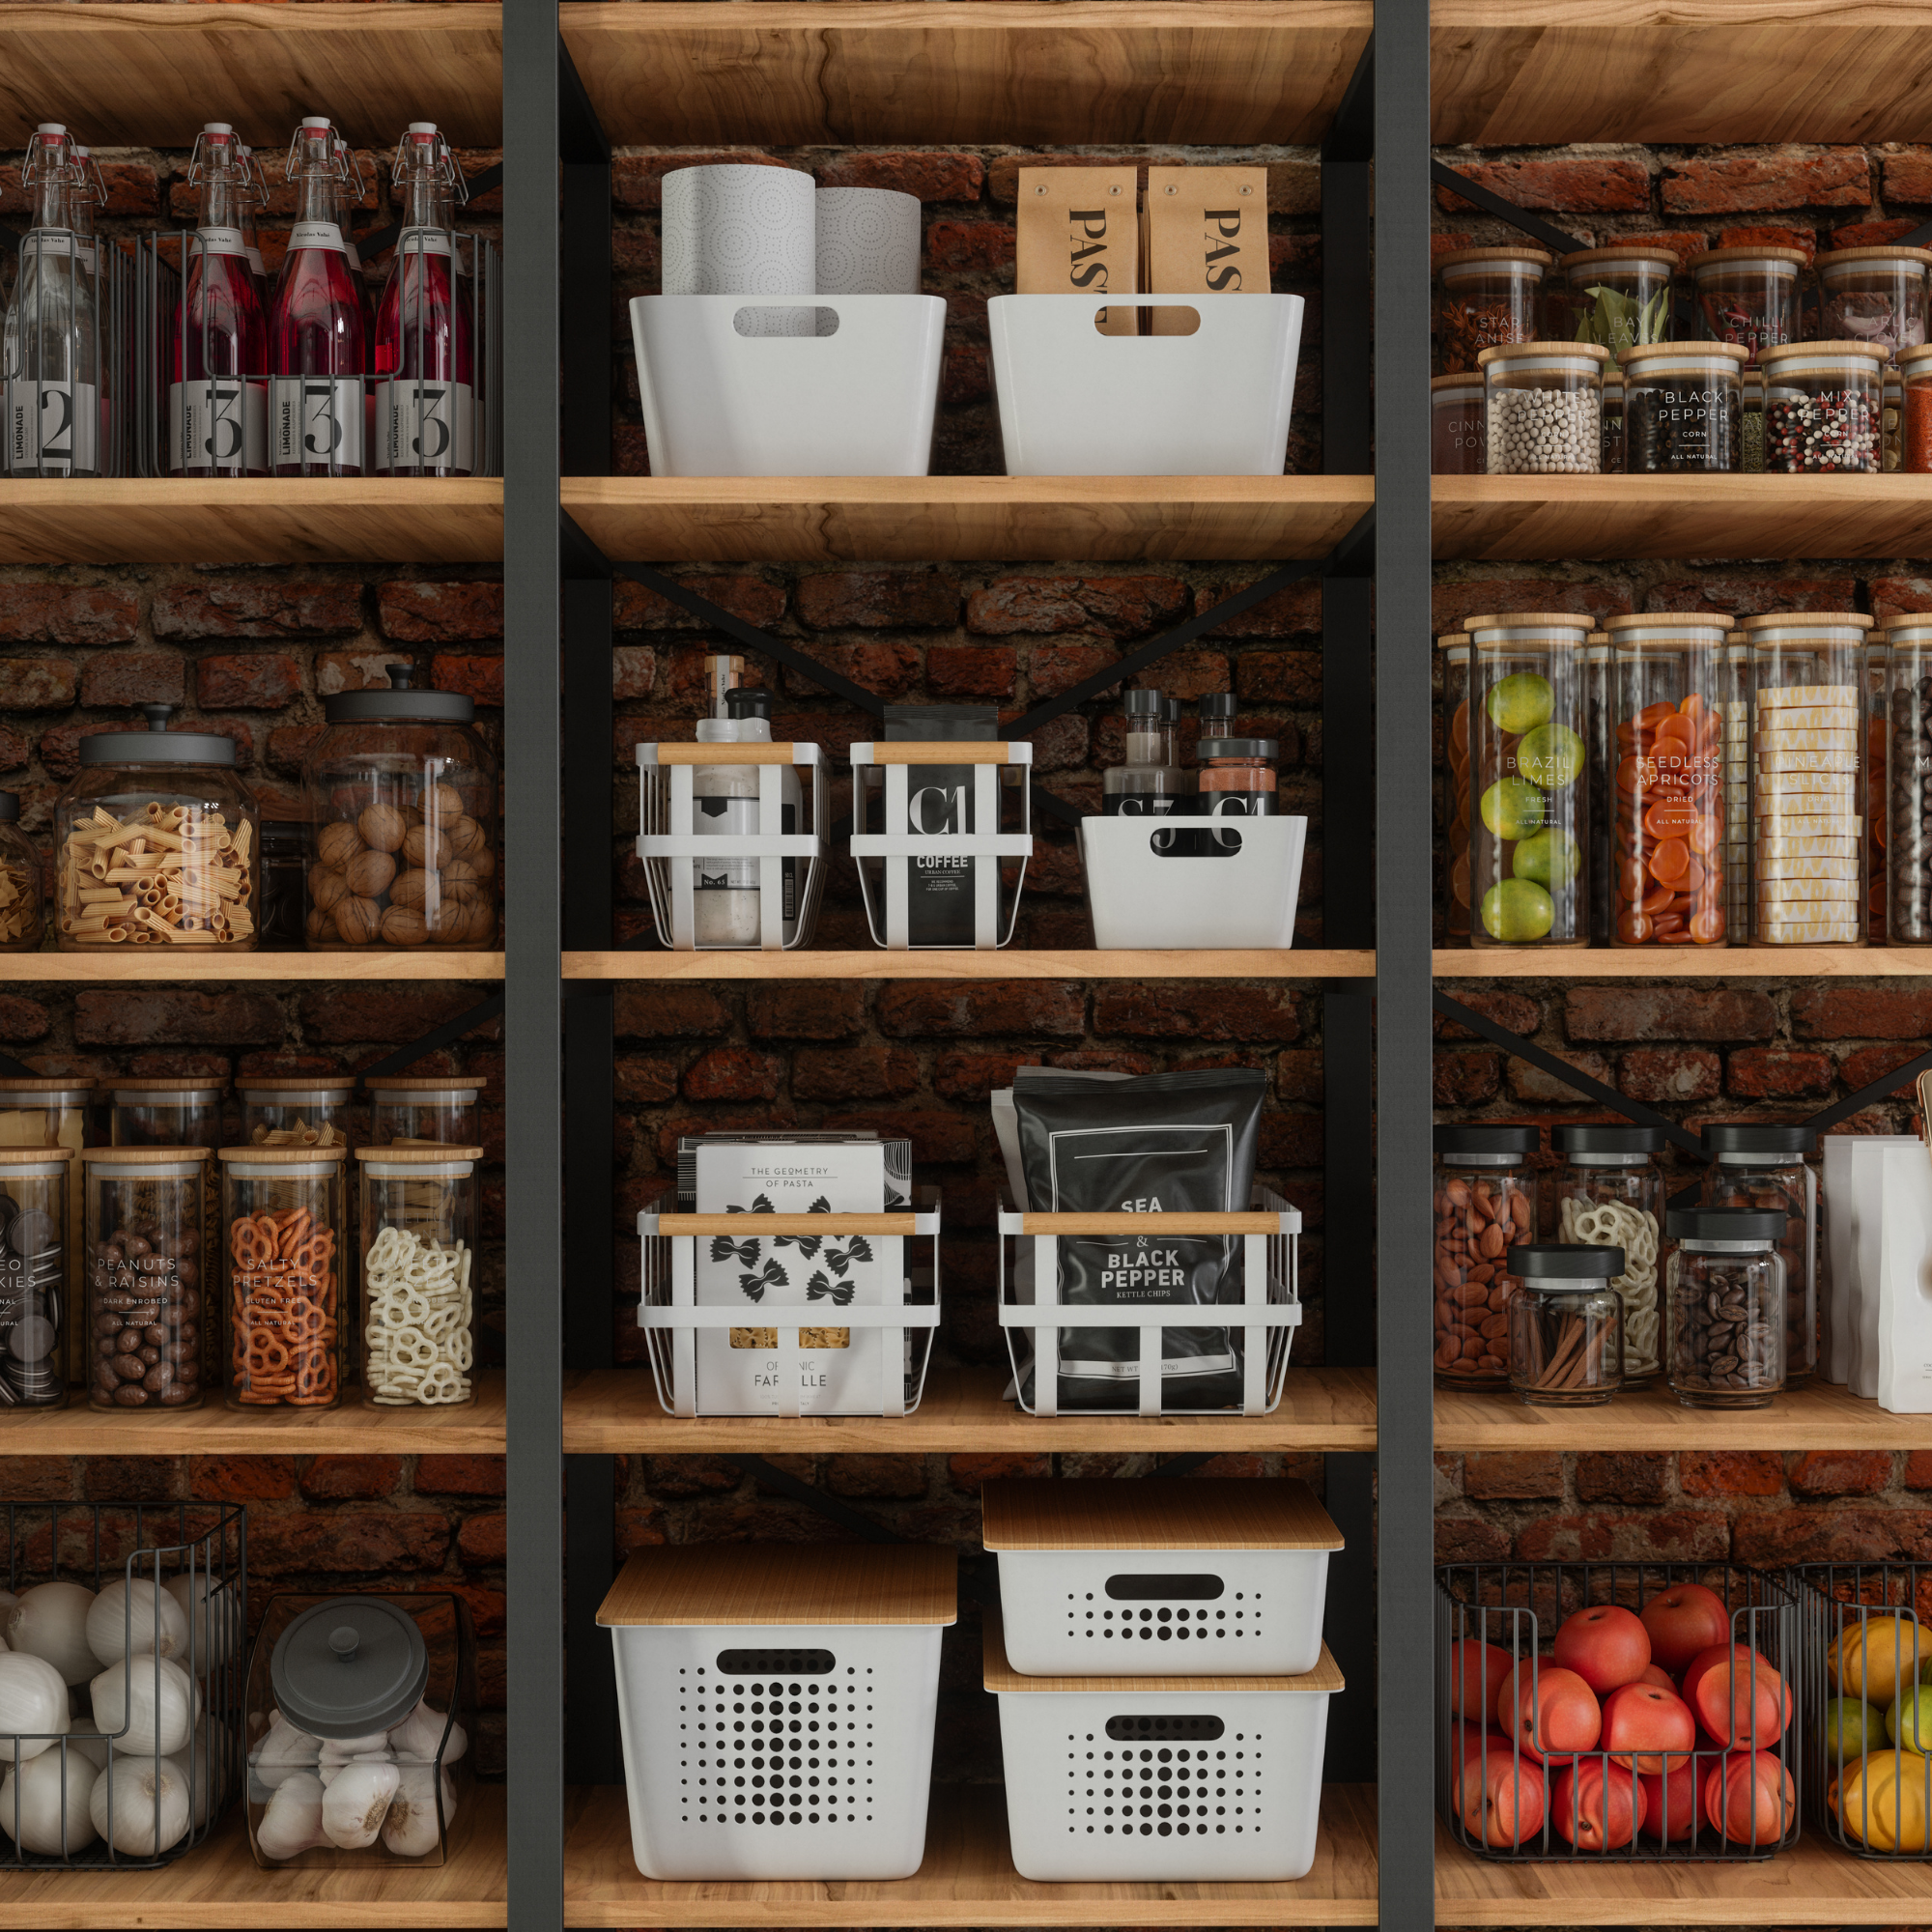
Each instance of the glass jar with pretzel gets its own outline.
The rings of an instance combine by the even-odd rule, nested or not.
[[[248,1410],[284,1406],[309,1409],[330,1408],[341,1401],[346,1342],[344,1148],[249,1146],[223,1149],[221,1227],[224,1377],[229,1406]]]
[[[475,1402],[475,1300],[482,1285],[472,1277],[477,1216],[475,1166],[484,1153],[481,1147],[418,1145],[373,1146],[360,1151],[361,1347],[363,1400],[370,1407],[458,1406]]]

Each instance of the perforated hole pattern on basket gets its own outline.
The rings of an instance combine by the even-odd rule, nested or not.
[[[1262,1634],[1261,1592],[1235,1592],[1221,1603],[1209,1605],[1129,1603],[1111,1603],[1093,1592],[1067,1592],[1067,1636],[1151,1642],[1222,1641],[1231,1638],[1259,1638]]]
[[[1261,1732],[1228,1735],[1222,1719],[1210,1717],[1129,1717],[1112,1718],[1100,1733],[1068,1733],[1068,1834],[1176,1837],[1259,1833],[1261,1826]]]
[[[825,1651],[735,1650],[720,1653],[717,1667],[680,1668],[680,1760],[683,1824],[768,1827],[870,1824],[873,1818],[874,1721],[872,1668],[838,1664]]]

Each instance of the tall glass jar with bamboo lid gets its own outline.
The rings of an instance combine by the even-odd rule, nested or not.
[[[415,1145],[365,1149],[359,1158],[360,1195],[362,1383],[365,1405],[382,1408],[468,1406],[475,1401],[476,1281],[474,1277],[479,1147]]]
[[[356,1075],[318,1073],[237,1077],[242,1138],[254,1146],[341,1148],[349,1146],[352,1106]]]
[[[68,1235],[72,1153],[68,1148],[43,1146],[0,1148],[0,1407],[62,1407],[68,1403],[68,1339],[74,1326],[86,1330],[71,1293],[72,1253]]]
[[[203,1400],[208,1294],[218,1287],[218,1274],[210,1272],[203,1228],[208,1148],[118,1147],[84,1150],[81,1155],[85,1200],[86,1317],[93,1347],[88,1391],[90,1407],[118,1411],[199,1406]]]
[[[1867,795],[1883,798],[1882,844],[1886,881],[1886,939],[1896,946],[1932,946],[1932,615],[1897,619],[1887,634],[1885,656],[1887,689],[1883,777],[1868,778]]]
[[[482,1075],[431,1073],[364,1076],[364,1085],[371,1096],[370,1146],[467,1144],[480,1139],[479,1097],[486,1083]]]
[[[1447,864],[1444,898],[1444,942],[1456,947],[1468,944],[1470,910],[1469,887],[1470,752],[1469,685],[1470,641],[1466,633],[1460,632],[1437,639],[1441,671],[1439,799]]]
[[[1588,942],[1589,752],[1583,657],[1593,620],[1568,612],[1522,612],[1471,617],[1464,622],[1471,643],[1470,688],[1471,767],[1470,871],[1471,943],[1473,947],[1581,947]]]
[[[0,1077],[0,1149],[65,1148],[76,1155],[89,1138],[89,1111],[96,1094],[91,1078],[67,1075]],[[63,1373],[69,1381],[85,1381],[89,1373],[88,1339],[78,1314],[81,1298],[81,1260],[83,1230],[83,1194],[77,1166],[66,1186],[65,1250],[67,1263],[66,1304],[71,1314],[64,1325]]]
[[[1724,826],[1722,662],[1732,618],[1719,613],[1644,613],[1613,616],[1606,623],[1613,649],[1611,675],[1615,738],[1612,941],[1616,946],[1721,947],[1728,938],[1723,865]]]
[[[347,1147],[270,1147],[251,1144],[220,1150],[222,1311],[227,1403],[236,1409],[285,1407],[313,1410],[335,1406],[341,1400],[348,1342],[344,1178]]]
[[[1888,242],[1821,252],[1813,264],[1817,281],[1817,337],[1822,340],[1857,340],[1884,348],[1890,357],[1927,341],[1928,270],[1932,270],[1932,250]]]
[[[1763,350],[1797,340],[1802,335],[1803,279],[1807,258],[1803,250],[1794,247],[1742,245],[1716,249],[1691,257],[1689,265],[1697,335],[1701,340],[1741,344],[1750,353],[1748,366],[1755,366]]]

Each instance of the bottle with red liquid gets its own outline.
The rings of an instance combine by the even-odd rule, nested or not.
[[[249,197],[242,149],[228,124],[207,124],[197,141],[187,179],[200,187],[197,226],[188,247],[182,299],[170,316],[168,472],[172,476],[257,477],[267,473],[268,366],[266,323],[249,262],[242,214]]]
[[[462,299],[447,223],[447,197],[460,189],[460,177],[449,150],[432,123],[412,123],[398,150],[393,180],[404,191],[404,226],[379,306],[376,338],[377,411],[376,464],[382,474],[465,476],[473,471],[473,348],[469,305]]]
[[[372,350],[375,340],[374,309],[362,262],[353,234],[354,212],[362,204],[365,188],[358,162],[345,141],[337,134],[334,146],[340,171],[335,185],[335,206],[346,255],[363,320],[365,348]]]
[[[239,221],[251,274],[266,326],[272,290],[266,270],[260,244],[257,216],[267,209],[270,196],[269,186],[259,160],[251,148],[244,144],[237,148],[243,181],[238,195]]]
[[[332,128],[326,117],[306,117],[295,135],[285,166],[286,177],[298,189],[297,216],[271,300],[269,327],[270,373],[269,440],[271,469],[276,476],[356,476],[364,472],[364,395],[367,340],[337,212],[336,195],[344,174]]]

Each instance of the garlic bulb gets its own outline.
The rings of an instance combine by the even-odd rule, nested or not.
[[[312,1772],[317,1764],[321,1746],[320,1740],[298,1729],[275,1712],[268,1734],[250,1754],[251,1789],[255,1784],[272,1791],[294,1773],[304,1771]]]
[[[87,1612],[83,1630],[98,1665],[106,1666],[121,1661],[148,1655],[176,1658],[187,1648],[188,1621],[181,1605],[149,1578],[117,1579],[101,1589]]]
[[[113,1664],[94,1678],[91,1688],[93,1715],[100,1733],[114,1740],[116,1750],[146,1758],[151,1752],[165,1755],[178,1751],[187,1743],[200,1696],[193,1682],[180,1666],[167,1659],[144,1657]]]
[[[364,1763],[393,1763],[393,1754],[385,1749],[361,1753],[347,1759],[332,1759],[325,1753],[317,1766],[317,1774],[326,1790],[329,1788],[335,1779],[349,1765]]]
[[[374,1843],[401,1779],[397,1767],[387,1760],[357,1760],[345,1766],[325,1791],[322,1809],[323,1829],[329,1842],[341,1849],[359,1849]]]
[[[320,1762],[341,1764],[365,1755],[389,1756],[389,1739],[387,1734],[381,1731],[363,1736],[346,1739],[325,1738],[320,1741],[319,1756]]]
[[[109,1747],[91,1716],[78,1716],[71,1719],[69,1730],[69,1752],[84,1757],[98,1773],[104,1770],[108,1761]]]
[[[222,1667],[237,1649],[241,1629],[241,1607],[235,1591],[205,1571],[176,1574],[163,1587],[181,1608],[190,1627],[191,1643],[177,1654],[177,1660],[202,1677]]]
[[[94,1593],[75,1583],[56,1581],[38,1585],[26,1591],[9,1610],[1,1633],[10,1650],[42,1658],[59,1670],[66,1684],[74,1685],[90,1679],[99,1667],[86,1634],[86,1618],[95,1600]]]
[[[447,1774],[427,1763],[402,1767],[398,1790],[391,1802],[382,1833],[383,1843],[396,1857],[423,1857],[438,1848],[440,1833],[453,1819],[456,1803],[454,1784]],[[436,1797],[436,1780],[440,1777],[441,1786],[441,1819],[440,1824]]]
[[[92,1790],[89,1810],[96,1829],[117,1850],[131,1856],[154,1857],[174,1847],[189,1831],[189,1800],[185,1780],[169,1758],[124,1755],[117,1752],[109,1771],[97,1777]]]
[[[10,1767],[0,1784],[0,1830],[27,1853],[67,1857],[92,1843],[99,1833],[89,1815],[90,1799],[98,1774],[93,1764],[77,1750],[49,1750],[22,1763],[16,1772]]]
[[[254,1834],[257,1848],[267,1859],[285,1860],[329,1842],[323,1827],[324,1791],[319,1781],[310,1772],[289,1772],[274,1791]]]
[[[69,1729],[68,1690],[55,1666],[40,1657],[24,1653],[0,1653],[0,1751],[24,1763],[46,1750],[55,1738]]]
[[[459,1761],[467,1750],[469,1739],[462,1725],[436,1710],[425,1700],[418,1704],[406,1719],[388,1733],[388,1741],[400,1761],[429,1762],[435,1759],[439,1746],[442,1744],[446,1721],[449,1738],[440,1760],[446,1767]]]

